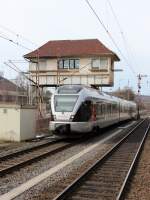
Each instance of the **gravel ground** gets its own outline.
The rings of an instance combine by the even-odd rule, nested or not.
[[[127,196],[124,198],[127,200],[150,200],[150,130],[144,147],[144,148],[134,174],[131,181],[129,186],[128,189]]]
[[[67,159],[78,153],[89,146],[90,145],[95,143],[102,138],[104,138],[111,133],[107,133],[109,134],[104,134],[100,136],[95,138],[88,142],[84,142],[80,144],[76,144],[76,145],[66,150],[54,155],[32,164],[29,166],[22,168],[17,171],[13,172],[12,174],[8,174],[0,179],[0,194],[3,194],[7,192],[20,184],[25,182],[30,179],[51,168],[57,165]],[[51,178],[54,182],[58,180],[58,177],[60,180],[60,177],[64,177],[69,174],[71,169],[70,170],[70,166],[69,169],[62,172],[60,171],[59,173],[61,174],[55,174],[53,178],[51,176]],[[82,162],[84,162],[95,156],[95,153],[91,154],[91,152],[87,157],[85,156],[84,160],[80,159],[82,160],[78,161],[78,164],[76,163],[77,168],[81,166]],[[107,143],[107,147],[113,145],[114,141],[112,140],[111,139],[111,143]]]
[[[26,192],[13,200],[30,200],[28,199],[37,200],[49,200],[54,198],[58,192],[61,192],[68,184],[72,182],[72,179],[74,179],[78,177],[79,173],[81,173],[85,171],[88,167],[92,165],[94,161],[95,161],[107,151],[105,150],[109,148],[107,147],[112,145],[104,144],[101,150],[97,148],[91,152],[85,155],[71,164],[71,166],[69,165],[58,172],[54,174],[50,177],[46,179],[39,184],[32,188],[27,192]],[[87,161],[88,159],[88,163]]]
[[[77,145],[59,153],[49,157],[49,158],[42,159],[42,160],[32,164],[32,165],[25,167],[11,174],[8,174],[0,179],[0,194],[4,193],[15,187],[24,182],[25,182],[31,178],[53,167],[79,152],[88,146],[90,145],[88,144],[79,144],[81,145]]]
[[[111,131],[108,132],[98,137],[94,138],[89,142],[85,142],[81,144],[77,144],[73,147],[58,154],[56,154],[48,158],[43,159],[40,161],[32,164],[32,165],[22,168],[17,171],[13,172],[12,174],[8,174],[0,179],[0,194],[3,194],[7,192],[17,186],[21,184],[47,170],[55,166],[61,162],[69,158],[78,153],[89,146],[90,145],[95,143],[99,140],[106,137],[106,136],[110,134]],[[48,189],[48,191],[52,188],[54,188],[52,186],[58,185],[58,182],[61,183],[60,181],[64,182],[70,174],[72,172],[76,173],[79,169],[82,170],[81,165],[83,169],[92,162],[94,158],[95,160],[97,156],[99,157],[101,152],[103,154],[106,149],[111,146],[116,142],[116,139],[112,139],[111,142],[107,142],[102,146],[101,144],[101,149],[97,148],[80,159],[79,159],[70,167],[71,166],[66,167],[58,172],[56,173],[52,176],[36,186],[16,199],[46,199],[38,195],[42,193]],[[125,132],[125,129],[122,131]]]
[[[4,142],[0,141],[0,154],[8,150],[10,150],[16,148],[23,145],[21,144],[23,143],[13,142]]]
[[[71,167],[70,165],[64,168],[50,177],[46,179],[39,184],[34,187],[27,192],[26,192],[22,195],[21,196],[16,198],[15,200],[37,199],[39,200],[48,199],[52,199],[55,195],[55,191],[57,192],[61,190],[65,187],[66,187],[70,179],[71,180],[73,176],[75,180],[78,175],[80,169],[80,173],[82,172],[102,155],[116,142],[116,138],[114,136],[114,139],[111,139],[111,142],[106,142],[105,144],[101,145],[101,148],[98,147],[85,155],[71,164]],[[81,151],[88,146],[99,140],[100,139],[96,138],[95,141],[91,141],[91,143],[79,145],[76,146],[67,152],[65,150],[64,155],[60,154],[58,158],[59,158],[59,162],[57,162],[57,154],[55,157],[57,163],[54,166],[59,163],[63,161],[61,159],[63,156],[63,160],[68,159],[66,158],[72,156]],[[44,164],[45,166],[45,162],[44,160]]]

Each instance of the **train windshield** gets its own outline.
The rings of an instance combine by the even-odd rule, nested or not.
[[[54,99],[55,105],[55,111],[58,112],[72,112],[78,97],[78,95],[55,95]]]

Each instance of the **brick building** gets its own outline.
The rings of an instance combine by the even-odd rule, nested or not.
[[[1,76],[0,77],[0,103],[9,103],[18,104],[22,105],[27,104],[27,92],[23,89],[19,87],[15,84],[7,79]]]

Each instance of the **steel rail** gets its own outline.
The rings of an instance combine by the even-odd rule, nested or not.
[[[84,181],[87,176],[92,173],[93,169],[94,169],[99,166],[101,166],[104,162],[105,161],[122,145],[120,144],[123,144],[130,135],[134,133],[134,131],[142,125],[146,120],[147,119],[144,119],[138,123],[133,129],[129,131],[129,133],[125,136],[116,144],[109,150],[98,160],[87,169],[78,177],[68,186],[60,193],[54,198],[52,199],[55,200],[63,200],[67,198],[79,185],[80,187],[81,182]]]
[[[6,173],[9,173],[13,171],[14,170],[18,170],[18,168],[26,166],[28,164],[30,164],[38,160],[39,161],[41,159],[45,158],[45,157],[53,155],[57,153],[74,145],[75,144],[69,143],[64,144],[66,143],[62,144],[62,146],[56,147],[50,150],[43,152],[42,151],[40,155],[38,154],[35,155],[34,152],[31,158],[27,153],[27,158],[24,160],[20,160],[17,164],[14,160],[12,165],[7,165],[3,167],[5,168],[0,169],[0,176],[6,175]],[[32,152],[31,153],[32,155]]]
[[[149,125],[140,144],[140,145],[134,158],[132,163],[131,164],[131,165],[127,174],[121,188],[117,197],[116,200],[121,200],[124,195],[125,195],[125,191],[128,183],[130,179],[133,174],[133,170],[134,170],[138,161],[144,146],[144,144],[150,129],[150,123]]]
[[[63,140],[61,139],[59,140],[52,140],[38,145],[30,147],[28,147],[24,149],[20,150],[16,150],[16,152],[12,152],[3,156],[0,156],[0,162],[2,161],[6,161],[5,160],[10,158],[11,157],[12,158],[14,156],[19,156],[20,154],[29,153],[31,151],[38,149],[43,148],[49,145],[60,142]]]
[[[0,166],[0,176],[2,176],[6,174],[7,173],[11,172],[11,171],[20,168],[18,167],[23,167],[23,166],[31,163],[39,159],[41,159],[49,155],[54,154],[60,151],[70,147],[74,145],[74,143],[69,143],[65,145],[67,146],[62,146],[62,147],[57,149],[57,148],[51,151],[44,153],[43,153],[40,155],[33,156],[33,158],[27,159],[24,162],[23,160],[15,164],[13,160],[12,161],[13,157],[15,161],[15,157],[17,158],[22,155],[23,156],[25,156],[26,153],[28,157],[31,152],[32,155],[33,151],[39,150],[41,149],[49,146],[50,147],[54,144],[63,142],[64,140],[63,138],[59,139],[55,139],[51,141],[46,142],[43,144],[38,145],[31,147],[25,148],[27,149],[18,150],[18,151],[7,154],[1,157],[0,158],[0,165],[4,163],[1,162],[9,162],[9,158],[10,160],[11,158],[13,165],[11,165],[7,164],[6,167]],[[79,142],[82,142],[82,139],[80,139]],[[90,140],[87,138],[86,138],[86,139]]]

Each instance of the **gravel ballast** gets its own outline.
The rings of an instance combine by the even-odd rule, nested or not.
[[[89,141],[78,144],[66,150],[52,156],[48,157],[30,165],[12,173],[13,174],[8,174],[0,179],[0,195],[1,195],[7,192],[30,179],[40,174],[64,161],[80,152],[91,145],[95,143],[97,143],[97,141],[101,141],[101,139],[107,137],[105,136],[111,135],[110,131],[109,133],[101,135],[101,136],[91,139]],[[57,173],[50,177],[51,180],[49,184],[54,184],[54,183],[59,181],[60,179],[64,180],[64,177],[68,176],[70,172],[76,168],[79,169],[81,165],[94,158],[95,157],[97,150],[96,151],[96,152],[90,152],[77,161],[76,164],[63,170],[61,170]],[[109,142],[106,142],[106,144],[102,144],[100,149],[96,148],[99,152],[103,153],[102,149],[105,147],[106,149],[104,150],[108,150],[116,141],[112,138]],[[44,184],[46,187],[49,183],[44,183],[43,180],[41,184],[43,188]],[[39,188],[37,193],[40,193],[41,189],[42,188]],[[118,134],[118,139],[120,138],[122,134]],[[34,195],[36,192],[33,192]]]
[[[133,176],[127,189],[127,192],[125,198],[127,200],[150,200],[150,131],[149,131],[144,147],[144,148],[141,155],[137,166]]]
[[[110,134],[111,133],[107,133],[94,139],[91,139],[91,141],[85,142],[77,145],[69,149],[52,156],[48,158],[42,159],[42,160],[32,164],[32,165],[25,167],[11,174],[7,174],[5,177],[1,177],[0,186],[0,194],[3,194],[32,178],[42,173],[48,169],[53,167],[57,165],[72,156],[76,154],[84,149],[100,140]],[[79,169],[83,170],[94,161],[93,160],[100,156],[102,154],[115,143],[117,139],[111,139],[111,141],[110,142],[106,142],[102,147],[103,148],[98,148],[98,147],[76,161],[72,166],[68,166],[56,173],[31,189],[30,190],[19,197],[15,198],[18,199],[49,199],[49,197],[43,195],[50,191],[51,191],[51,195],[52,197],[52,192],[54,187],[60,183],[66,181],[64,180],[68,181],[67,177],[76,173]],[[124,128],[123,133],[125,130]]]

